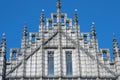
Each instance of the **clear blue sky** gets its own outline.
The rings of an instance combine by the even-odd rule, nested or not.
[[[120,4],[120,0],[61,0],[62,4],[62,12],[64,12],[68,14],[68,17],[73,18],[74,10],[74,9],[78,9],[79,23],[81,27],[80,28],[81,32],[90,32],[91,24],[93,21],[97,24],[94,25],[96,26],[97,36],[99,43],[99,48],[109,48],[112,55],[112,45],[113,33],[115,33],[118,39],[118,42],[120,42]],[[20,48],[21,38],[22,38],[22,34],[24,23],[26,23],[28,27],[29,32],[37,32],[40,20],[40,14],[42,9],[46,10],[45,11],[45,18],[50,17],[50,15],[52,12],[56,12],[56,0],[0,0],[0,39],[4,31],[6,33],[7,41],[7,58],[9,55],[9,49],[12,48]]]

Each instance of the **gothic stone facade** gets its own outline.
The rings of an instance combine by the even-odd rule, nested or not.
[[[77,13],[75,10],[74,19],[74,24],[72,24],[72,20],[71,18],[67,18],[67,14],[66,13],[62,13],[61,10],[60,0],[57,0],[57,12],[51,14],[51,18],[47,18],[45,22],[44,17],[44,12],[43,10],[41,16],[40,20],[39,31],[37,32],[33,32],[29,33],[29,40],[28,38],[28,34],[26,24],[23,32],[23,36],[21,44],[21,49],[16,48],[10,50],[10,60],[6,62],[6,39],[4,34],[2,40],[2,41],[0,49],[0,80],[120,80],[120,54],[117,40],[115,37],[113,40],[114,59],[113,62],[110,62],[110,54],[109,49],[98,49],[98,42],[96,38],[96,32],[94,26],[94,24],[92,24],[91,33],[84,33],[80,32],[80,27],[78,23],[78,18]]]

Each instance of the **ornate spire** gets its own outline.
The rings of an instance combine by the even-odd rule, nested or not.
[[[4,32],[2,35],[2,43],[1,44],[2,52],[6,54],[6,36]]]
[[[27,36],[28,34],[27,27],[25,23],[24,26],[23,36]]]
[[[58,13],[59,12],[60,12],[61,7],[61,3],[60,0],[57,0],[57,4],[56,5]]]
[[[2,47],[6,46],[6,36],[4,32],[2,35]]]
[[[78,24],[78,20],[77,9],[75,9],[74,16],[74,21],[77,26]]]
[[[41,14],[40,18],[40,22],[43,23],[44,23],[44,10],[43,8]]]
[[[6,36],[4,32],[2,35],[2,38],[1,48],[0,52],[1,50],[0,54],[1,53],[3,58],[2,61],[3,61],[1,67],[2,65],[3,69],[2,73],[3,75],[2,76],[2,80],[5,80],[6,75],[5,77],[6,73]]]
[[[117,47],[117,43],[118,45],[117,40],[115,34],[113,32],[113,44],[114,42],[113,46],[116,47]]]
[[[91,33],[93,39],[96,39],[96,33],[95,26],[95,22],[92,22]]]

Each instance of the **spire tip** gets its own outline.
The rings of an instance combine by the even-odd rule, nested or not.
[[[116,39],[116,36],[114,32],[113,34],[113,38]]]
[[[74,22],[78,24],[78,20],[77,9],[75,9],[74,16]]]
[[[95,25],[95,22],[92,22],[92,25]]]
[[[23,36],[27,36],[28,31],[27,33],[27,27],[26,22],[24,25]]]
[[[75,9],[75,13],[76,12],[79,10]]]
[[[2,36],[5,37],[6,35],[7,34],[3,33]]]
[[[42,12],[44,12],[44,9],[42,9]]]
[[[42,12],[40,17],[40,21],[43,22],[44,22],[44,9],[42,9]]]

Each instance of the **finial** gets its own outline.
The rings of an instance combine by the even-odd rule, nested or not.
[[[23,36],[27,36],[28,32],[27,31],[27,26],[25,22],[24,27]]]
[[[42,12],[44,12],[44,9],[42,9]]]
[[[95,22],[92,22],[92,27],[96,26],[95,25]]]
[[[95,25],[95,22],[92,22],[92,25]]]
[[[74,21],[77,25],[78,24],[78,20],[77,9],[75,9],[74,16]]]
[[[79,10],[75,9],[75,13],[76,12]]]
[[[5,47],[6,45],[6,36],[4,32],[2,35],[2,40],[1,47]]]
[[[113,45],[114,47],[118,47],[118,44],[117,39],[115,33],[113,33]]]
[[[42,9],[40,20],[41,23],[44,22],[44,9]]]
[[[114,32],[113,34],[113,38],[116,38],[116,36]]]
[[[2,40],[5,41],[6,39],[6,34],[4,32],[2,35]]]
[[[113,33],[113,42],[117,42],[117,41],[115,33]]]
[[[2,36],[5,37],[6,35],[7,34],[3,33]]]
[[[57,0],[57,5],[56,5],[58,10],[62,9],[61,8],[61,4],[60,0]]]

